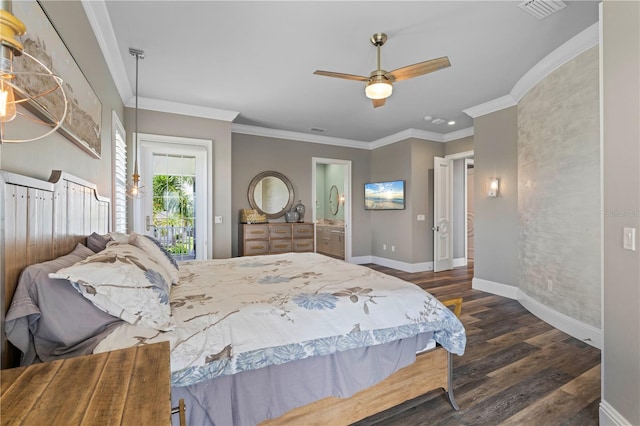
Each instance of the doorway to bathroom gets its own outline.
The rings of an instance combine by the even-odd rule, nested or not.
[[[312,191],[313,219],[316,235],[316,252],[349,261],[352,257],[351,242],[351,161],[346,160],[319,158],[314,157],[312,163]]]

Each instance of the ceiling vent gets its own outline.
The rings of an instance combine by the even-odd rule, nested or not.
[[[436,124],[437,125],[442,124],[446,122],[445,120],[440,118],[435,118],[437,119],[432,120],[432,124]]]
[[[316,132],[322,133],[320,132],[324,132],[327,130],[325,129],[316,127],[312,127],[308,129],[311,131]]]
[[[557,0],[526,0],[518,6],[523,10],[532,15],[538,19],[541,20],[566,7],[567,5],[563,1]]]

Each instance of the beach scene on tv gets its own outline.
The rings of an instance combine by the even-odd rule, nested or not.
[[[404,181],[388,181],[390,182],[368,183],[365,184],[365,209],[370,210],[400,210],[404,209],[404,197],[405,193],[404,188]]]

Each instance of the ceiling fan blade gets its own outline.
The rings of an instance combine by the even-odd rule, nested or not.
[[[359,81],[363,81],[365,82],[369,80],[369,77],[360,76],[351,74],[340,73],[325,71],[317,70],[312,74],[323,76],[352,80]]]
[[[382,106],[386,105],[385,104],[386,99],[372,99],[373,107],[376,108]]]
[[[440,69],[448,67],[451,65],[447,56],[418,63],[394,70],[385,74],[385,77],[394,82],[408,79],[436,71]]]

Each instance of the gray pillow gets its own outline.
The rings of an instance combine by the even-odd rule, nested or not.
[[[95,232],[87,237],[87,247],[95,253],[97,253],[105,249],[109,241],[111,241],[111,237],[107,234],[108,235],[101,235]]]
[[[50,261],[29,266],[22,273],[10,308],[5,319],[5,329],[8,340],[24,353],[20,365],[27,365],[41,361],[49,361],[92,353],[94,348],[112,329],[120,324],[121,320],[100,310],[75,290],[69,281],[49,278],[49,273],[74,264],[85,259],[94,253],[82,244],[78,244],[71,253]]]

